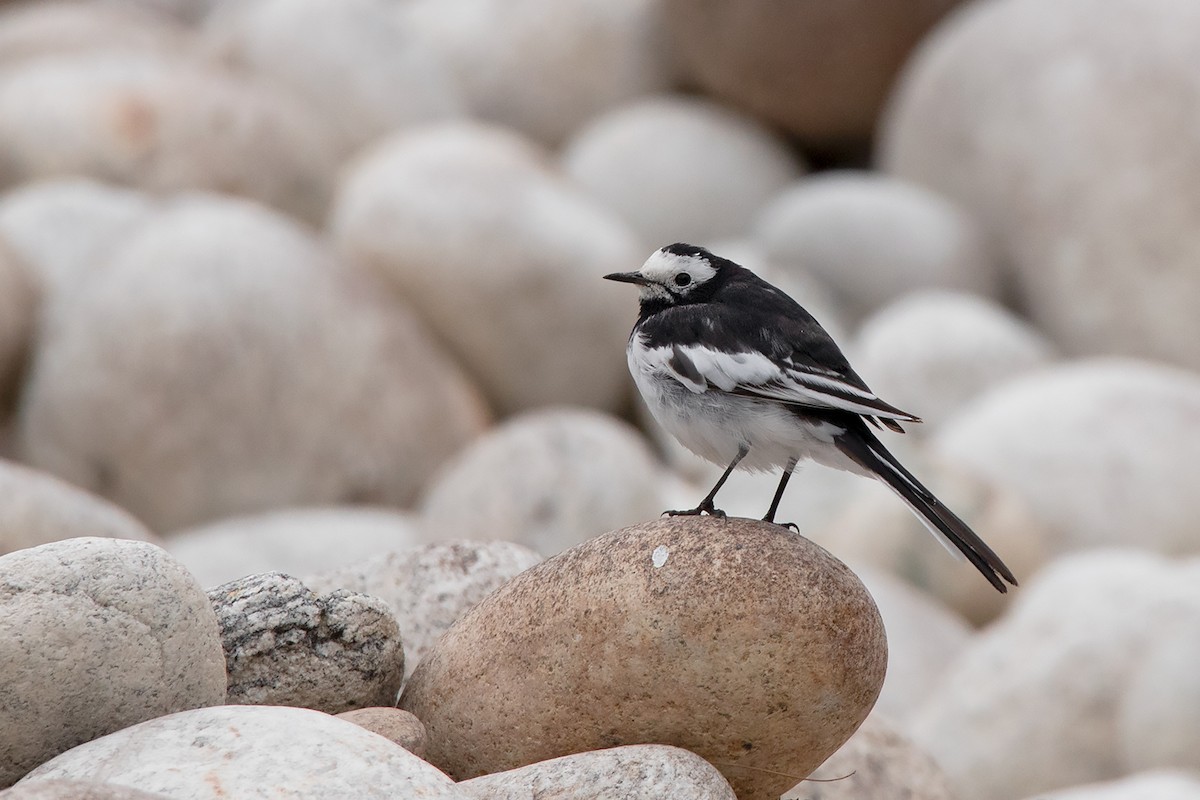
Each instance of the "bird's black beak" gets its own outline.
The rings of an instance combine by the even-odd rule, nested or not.
[[[628,272],[624,273],[613,273],[602,276],[607,280],[636,284],[641,285],[645,285],[649,283],[648,279],[639,272]]]

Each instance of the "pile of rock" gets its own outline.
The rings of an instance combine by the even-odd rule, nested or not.
[[[650,798],[908,797],[917,800],[1200,799],[1200,591],[1198,230],[1200,7],[1185,0],[864,0],[855,4],[708,0],[12,0],[0,4],[0,795],[4,800],[239,797]],[[623,353],[635,309],[628,289],[599,280],[675,240],[702,244],[758,272],[809,308],[879,396],[926,420],[886,445],[999,552],[1023,584],[1005,597],[941,551],[893,494],[859,477],[802,466],[777,513],[805,536],[759,522],[777,476],[734,474],[719,498],[730,519],[657,519],[662,509],[692,507],[721,472],[670,440],[634,399]]]

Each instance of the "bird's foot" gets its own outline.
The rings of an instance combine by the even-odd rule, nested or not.
[[[763,517],[763,521],[783,527],[797,533],[800,532],[797,524],[792,522],[782,523],[775,522],[772,516]]]
[[[726,513],[722,510],[715,508],[711,500],[706,500],[697,507],[689,510],[670,510],[663,512],[663,515],[672,517],[681,516],[695,516],[708,515],[720,519],[726,519]]]

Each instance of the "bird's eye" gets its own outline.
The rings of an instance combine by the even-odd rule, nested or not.
[[[692,279],[688,273],[680,273],[675,276],[674,281],[676,285],[681,287],[689,285]]]

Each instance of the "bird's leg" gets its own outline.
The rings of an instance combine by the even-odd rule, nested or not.
[[[747,444],[742,444],[734,458],[708,494],[696,508],[688,510],[672,510],[664,512],[667,516],[696,516],[706,513],[714,517],[723,518],[727,515],[721,510],[714,507],[714,500],[716,495],[740,461],[747,455],[749,448]]]
[[[792,458],[787,462],[767,514],[764,516],[763,521],[767,522],[774,523],[774,518],[787,484],[797,463],[797,458]],[[792,528],[798,531],[798,527],[793,523],[785,523],[782,527]]]

